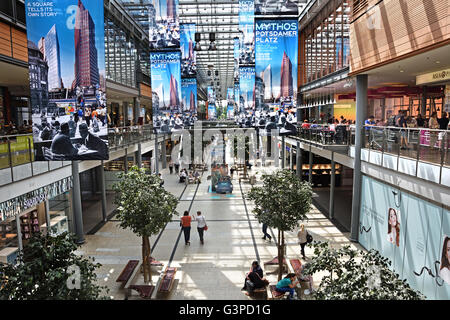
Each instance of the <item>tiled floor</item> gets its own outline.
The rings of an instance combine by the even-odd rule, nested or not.
[[[235,176],[233,183],[235,191],[230,195],[220,195],[209,192],[210,181],[207,177],[209,173],[205,172],[200,185],[188,185],[180,184],[176,175],[170,175],[167,169],[162,171],[165,182],[164,186],[181,200],[176,210],[181,214],[185,210],[190,210],[191,215],[200,209],[205,217],[209,228],[205,233],[205,245],[200,245],[195,222],[191,227],[191,246],[185,246],[177,217],[159,235],[151,236],[152,256],[166,265],[177,267],[176,282],[171,293],[165,296],[153,295],[155,299],[198,299],[243,300],[249,299],[241,290],[252,260],[258,260],[262,263],[276,257],[277,249],[273,238],[271,243],[262,239],[261,225],[257,222],[252,213],[252,204],[242,198],[242,194],[251,189],[248,183],[239,184]],[[98,271],[99,284],[107,286],[110,290],[109,294],[115,299],[124,299],[124,291],[116,280],[129,259],[141,259],[141,240],[129,230],[124,230],[119,227],[119,222],[113,218],[94,234],[86,236],[86,242],[80,250],[84,255],[94,257],[102,266]],[[327,240],[338,246],[349,244],[348,235],[342,233],[324,216],[315,208],[309,213],[306,225],[315,240]],[[296,240],[296,231],[286,233],[287,251],[287,258],[300,258],[300,248]],[[156,285],[162,268],[153,270],[152,282]],[[276,274],[268,274],[267,278],[272,283],[276,283]],[[257,168],[258,175],[274,168]],[[312,249],[306,248],[307,259],[313,255]],[[143,284],[143,275],[136,281]],[[275,269],[269,267],[264,272],[269,272]],[[278,234],[276,230],[269,230],[274,235]],[[314,278],[316,285],[321,277]]]

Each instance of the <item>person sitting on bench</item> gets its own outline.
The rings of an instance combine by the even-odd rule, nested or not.
[[[244,286],[241,290],[247,290],[246,295],[250,295],[256,289],[260,289],[266,287],[269,283],[269,281],[265,279],[263,275],[263,271],[258,262],[259,261],[253,261],[249,272],[247,273]]]
[[[276,291],[283,293],[288,292],[289,292],[289,300],[292,300],[294,296],[295,291],[294,289],[297,284],[298,284],[298,280],[296,280],[296,274],[294,273],[289,273],[282,279],[277,283],[276,287]]]
[[[186,179],[187,175],[186,170],[184,169],[182,170],[181,171],[179,175],[179,181],[180,183],[184,183]]]

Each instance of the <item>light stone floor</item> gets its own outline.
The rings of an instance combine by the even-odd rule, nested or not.
[[[152,248],[152,256],[164,263],[164,268],[169,264],[177,269],[175,285],[171,293],[164,296],[153,294],[153,299],[173,299],[178,300],[201,299],[228,300],[250,300],[241,290],[252,260],[259,260],[261,265],[277,255],[277,249],[273,238],[271,243],[262,239],[261,225],[257,222],[252,213],[252,204],[243,199],[242,193],[246,193],[251,187],[246,181],[240,185],[235,174],[233,182],[234,190],[231,195],[220,195],[209,192],[210,180],[207,180],[208,172],[203,173],[201,185],[191,184],[187,186],[178,182],[177,174],[171,175],[166,168],[162,172],[165,183],[165,188],[181,199],[177,209],[180,215],[187,209],[193,214],[200,209],[205,217],[209,228],[205,233],[205,245],[200,244],[195,222],[192,226],[190,247],[184,244],[184,237],[180,229],[178,216],[159,234],[150,238]],[[141,258],[141,240],[129,230],[121,229],[114,217],[94,235],[87,235],[85,244],[79,249],[82,254],[93,258],[102,265],[97,272],[99,284],[109,288],[109,295],[114,299],[124,299],[124,292],[119,283],[115,282],[128,260]],[[337,247],[348,244],[357,249],[363,249],[358,245],[350,242],[346,233],[342,233],[323,215],[314,206],[306,222],[306,227],[316,240],[325,240]],[[287,246],[287,259],[300,258],[300,248],[296,241],[297,230],[285,234]],[[251,170],[259,176],[263,173],[272,171],[273,167],[255,167]],[[152,270],[152,280],[155,285],[163,268]],[[270,283],[276,283],[276,274],[266,274]],[[312,248],[306,248],[307,262],[313,255]],[[321,274],[314,277],[315,286],[320,282]],[[139,276],[135,283],[143,283],[143,276]],[[264,273],[273,271],[274,267],[268,266]],[[268,230],[273,235],[277,235],[277,230]],[[134,291],[133,298],[139,298]]]

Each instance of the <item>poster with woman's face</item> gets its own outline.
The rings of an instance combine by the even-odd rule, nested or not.
[[[393,208],[389,208],[388,213],[388,225],[387,236],[387,240],[398,247],[399,246],[400,232],[400,211]]]
[[[439,276],[444,280],[447,285],[450,285],[450,238],[449,236],[445,236],[443,241],[442,252],[442,256],[441,260]]]

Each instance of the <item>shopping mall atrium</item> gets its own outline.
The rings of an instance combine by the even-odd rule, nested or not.
[[[269,305],[276,300],[374,300],[450,300],[450,0],[0,0],[0,300],[170,300],[175,303],[218,301],[222,303]],[[178,315],[190,312],[180,307]]]

